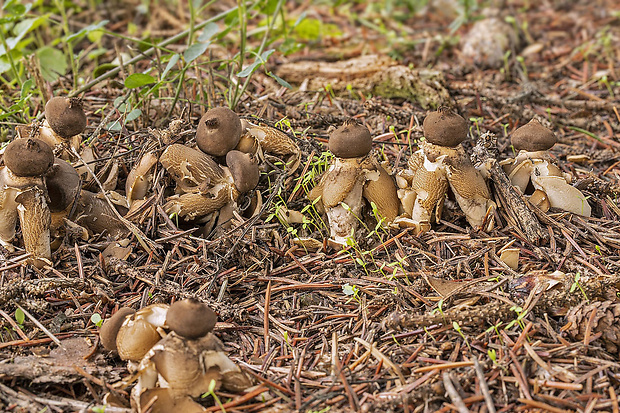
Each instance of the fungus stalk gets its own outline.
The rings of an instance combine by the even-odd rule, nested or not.
[[[3,158],[5,166],[0,168],[0,216],[2,220],[0,224],[0,238],[4,244],[10,242],[15,234],[15,228],[18,215],[21,222],[22,231],[26,252],[32,254],[30,262],[40,268],[51,261],[50,235],[50,213],[46,198],[47,194],[44,182],[44,176],[53,164],[54,158],[52,150],[46,143],[40,140],[27,138],[14,140],[6,147]]]
[[[51,214],[45,198],[45,192],[40,188],[36,187],[32,187],[18,194],[16,200],[19,204],[17,208],[19,215],[26,252],[32,254],[31,263],[37,267],[41,268],[46,264],[51,265],[50,230],[51,218]]]

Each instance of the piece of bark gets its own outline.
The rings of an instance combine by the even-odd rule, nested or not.
[[[542,242],[546,242],[549,236],[547,232],[543,230],[535,214],[527,205],[521,194],[517,191],[510,181],[497,161],[497,141],[494,134],[487,132],[480,136],[472,150],[474,163],[484,165],[488,171],[490,180],[492,181],[497,194],[504,199],[503,205],[509,214],[530,243],[537,245]]]
[[[28,379],[33,383],[47,383],[70,384],[79,382],[85,378],[74,367],[78,367],[97,377],[103,377],[107,382],[120,380],[120,374],[110,366],[101,367],[83,358],[92,351],[83,337],[68,338],[62,341],[63,346],[55,348],[45,357],[32,355],[26,356],[17,356],[4,363],[0,363],[0,376]]]

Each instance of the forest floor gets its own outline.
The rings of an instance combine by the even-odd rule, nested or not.
[[[39,93],[28,103],[33,117],[42,112],[46,96],[79,90],[89,121],[82,140],[93,148],[97,173],[117,165],[118,178],[110,189],[123,194],[127,174],[144,153],[166,148],[155,129],[165,129],[173,118],[183,121],[174,141],[192,146],[198,118],[210,107],[232,105],[241,116],[257,117],[284,130],[301,148],[301,165],[291,174],[274,155],[264,169],[257,189],[263,200],[262,212],[250,218],[238,214],[230,228],[202,235],[197,226],[175,220],[163,212],[164,198],[175,185],[159,166],[147,202],[131,219],[150,241],[148,251],[133,235],[122,241],[100,234],[85,240],[69,232],[53,255],[54,266],[38,269],[26,264],[23,249],[0,251],[0,411],[130,411],[127,364],[99,345],[98,323],[122,306],[139,307],[193,296],[210,305],[220,317],[215,330],[230,356],[256,384],[247,395],[217,391],[223,409],[209,396],[198,400],[209,411],[246,412],[320,411],[445,412],[540,411],[563,412],[619,411],[620,375],[620,276],[620,185],[620,9],[615,1],[505,1],[499,9],[472,5],[466,14],[460,2],[446,0],[412,10],[395,2],[351,4],[264,2],[246,11],[247,21],[217,20],[218,34],[191,63],[171,63],[173,77],[164,81],[171,56],[187,53],[187,37],[173,38],[190,26],[190,12],[180,5],[152,4],[146,15],[139,4],[106,2],[93,9],[71,9],[74,33],[105,18],[106,28],[127,36],[98,38],[101,64],[121,55],[126,65],[115,75],[90,85],[95,65],[83,58],[78,70],[83,79],[76,83],[70,73],[51,82],[33,74]],[[446,200],[441,220],[427,233],[415,236],[411,229],[377,228],[371,213],[365,211],[354,242],[343,250],[330,248],[325,218],[315,212],[306,196],[330,161],[326,144],[330,130],[354,116],[371,130],[376,156],[401,171],[423,135],[422,119],[439,104],[454,107],[472,126],[465,147],[469,152],[483,134],[492,133],[497,139],[498,161],[513,156],[509,134],[535,117],[555,132],[559,142],[549,151],[559,167],[584,194],[593,216],[533,209],[541,230],[538,240],[529,237],[494,181],[489,184],[497,206],[494,228],[486,232],[470,227],[451,193]],[[247,33],[247,50],[276,49],[250,77],[236,77],[239,27]],[[198,24],[235,6],[221,2],[201,10],[191,24]],[[131,39],[174,39],[154,52]],[[499,257],[506,248],[519,250],[518,265],[512,269]],[[104,407],[103,396],[112,391],[127,407]],[[291,27],[268,26],[275,6]],[[17,119],[3,118],[4,136],[12,140]],[[307,250],[293,240],[312,236],[322,246]],[[304,212],[304,222],[286,222],[285,209]],[[158,84],[133,76],[138,85],[125,82],[132,73],[148,73]],[[75,40],[71,47],[87,49],[94,36]],[[20,93],[5,82],[3,93],[8,97]],[[267,26],[272,30],[266,48],[260,45]],[[96,181],[84,181],[83,188],[98,192]],[[248,52],[245,63],[261,61]],[[479,35],[470,31],[483,21]]]

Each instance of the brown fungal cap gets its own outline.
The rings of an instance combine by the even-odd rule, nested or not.
[[[245,193],[255,188],[258,184],[260,172],[259,171],[258,164],[252,159],[251,155],[235,150],[231,150],[226,156],[226,163],[233,177],[234,183],[235,186],[240,193]]]
[[[54,157],[51,147],[44,142],[38,139],[32,139],[17,139],[13,141],[7,146],[3,157],[5,164],[11,172],[17,176],[24,177],[40,176],[46,173],[52,165],[54,161]]]
[[[128,307],[122,307],[111,317],[102,324],[99,334],[102,345],[108,350],[113,351],[117,351],[116,339],[118,334],[118,332],[127,316],[134,314],[136,311]]]
[[[536,119],[532,119],[531,121],[514,131],[511,137],[511,142],[516,150],[524,150],[530,152],[549,150],[557,141],[555,135],[552,131],[545,127]]]
[[[51,212],[58,212],[62,211],[70,205],[76,198],[80,190],[80,177],[76,170],[66,161],[56,157],[53,165],[47,172],[45,180],[49,199],[50,199],[49,206]]]
[[[45,108],[45,116],[50,126],[54,132],[63,138],[69,138],[83,132],[86,126],[87,120],[83,108],[82,100],[78,98],[69,98],[56,96],[48,101]]]
[[[468,126],[466,120],[448,107],[442,106],[436,111],[429,113],[424,120],[423,127],[426,140],[433,144],[446,147],[455,147],[467,138],[468,130]]]
[[[166,323],[170,329],[180,336],[189,339],[196,339],[204,336],[212,331],[217,321],[217,316],[214,311],[210,309],[207,305],[197,300],[191,298],[175,302],[170,307],[167,314]]]
[[[336,157],[343,158],[355,158],[362,157],[368,154],[372,147],[372,138],[369,129],[355,119],[347,119],[344,124],[331,133],[329,140],[329,149]]]
[[[236,147],[241,137],[242,131],[242,126],[241,121],[238,115],[230,109],[223,107],[217,107],[207,111],[200,120],[196,133],[196,139],[199,149],[208,154],[215,156],[223,156]]]

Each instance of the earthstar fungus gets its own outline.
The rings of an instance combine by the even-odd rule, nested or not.
[[[46,103],[45,110],[45,120],[43,124],[39,129],[38,134],[39,139],[43,140],[54,149],[59,146],[67,143],[76,150],[80,144],[80,134],[86,129],[87,119],[83,109],[83,101],[79,98],[70,98],[57,96],[52,98]]]
[[[538,206],[545,211],[552,207],[588,217],[591,215],[591,208],[584,194],[578,189],[570,185],[571,176],[562,172],[560,168],[554,163],[548,151],[557,141],[554,133],[535,119],[514,131],[511,137],[511,143],[518,152],[517,157],[505,160],[501,163],[512,184],[518,188],[522,194],[528,196],[531,203]],[[529,192],[530,187],[534,187],[534,193]]]
[[[9,245],[15,235],[15,227],[19,215],[26,252],[33,254],[30,262],[40,268],[51,260],[50,231],[51,216],[47,201],[47,193],[44,180],[45,173],[49,170],[54,161],[52,149],[44,142],[38,139],[15,139],[6,147],[3,157],[5,166],[0,169],[0,239],[4,245]]]
[[[138,365],[139,382],[132,391],[132,398],[139,405],[143,394],[156,386],[169,389],[169,396],[173,399],[180,399],[188,397],[197,397],[207,392],[215,383],[215,389],[222,387],[230,391],[241,391],[249,387],[251,383],[235,363],[230,360],[223,350],[223,343],[211,332],[217,319],[214,312],[204,304],[192,299],[187,299],[171,304],[167,317],[167,324],[172,331],[164,338],[151,348]]]
[[[495,206],[483,176],[472,164],[461,143],[467,138],[468,130],[467,121],[447,107],[440,107],[437,111],[429,113],[423,124],[426,139],[420,143],[420,149],[408,159],[408,168],[397,175],[396,179],[399,187],[398,193],[405,215],[396,219],[400,226],[412,226],[417,233],[428,231],[433,217],[438,222],[441,217],[441,213],[448,186],[452,189],[458,204],[465,215],[468,222],[475,228],[481,227],[487,220]]]
[[[284,157],[287,168],[287,173],[291,174],[298,168],[301,160],[301,150],[295,141],[287,134],[281,130],[258,120],[250,119],[242,119],[243,134],[236,148],[238,151],[255,154],[260,158],[264,158],[266,154]]]
[[[317,185],[309,194],[308,198],[313,202],[321,196],[320,202],[327,213],[331,234],[330,242],[335,245],[345,245],[347,238],[354,235],[362,209],[364,198],[376,205],[379,212],[388,223],[394,220],[398,213],[398,201],[395,184],[391,177],[369,154],[372,147],[372,137],[366,126],[351,118],[331,133],[329,141],[329,149],[335,156],[334,160]]]
[[[169,214],[175,213],[181,218],[188,221],[203,217],[220,210],[224,207],[236,208],[236,202],[240,194],[254,189],[258,182],[258,166],[249,155],[236,151],[229,151],[226,158],[229,167],[221,167],[210,156],[195,149],[178,144],[172,144],[160,155],[160,161],[176,182],[179,194],[169,197],[163,209]]]

